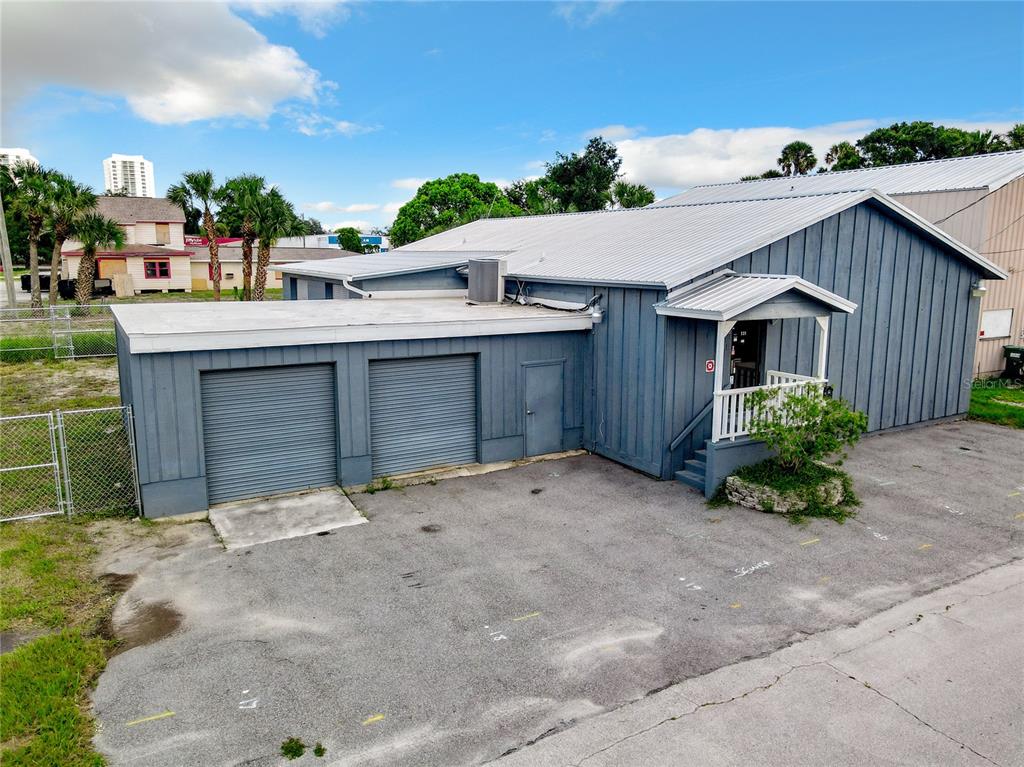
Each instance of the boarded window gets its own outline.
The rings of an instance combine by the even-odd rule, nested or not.
[[[1011,329],[1013,309],[983,310],[981,317],[979,333],[979,338],[1002,338],[1009,337],[1011,333]]]
[[[170,244],[170,229],[168,223],[155,223],[155,244]]]

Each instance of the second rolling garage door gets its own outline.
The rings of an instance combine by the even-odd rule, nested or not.
[[[329,485],[337,482],[335,392],[333,367],[329,365],[303,365],[204,372],[201,376],[202,411],[209,504]]]
[[[374,476],[390,475],[438,466],[471,463],[477,461],[477,410],[476,361],[472,355],[372,361],[369,366],[371,439]]]

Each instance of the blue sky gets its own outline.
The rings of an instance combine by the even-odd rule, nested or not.
[[[694,183],[728,180],[769,167],[784,142],[803,137],[819,149],[900,118],[1002,128],[1024,118],[1024,6],[1018,3],[596,3],[300,3],[262,0],[230,5],[202,3],[5,3],[3,10],[3,146],[26,146],[41,160],[98,187],[102,182],[101,159],[112,152],[142,153],[153,162],[161,189],[186,170],[210,166],[220,178],[255,171],[280,186],[302,211],[327,223],[386,224],[419,180],[465,170],[499,182],[537,174],[556,151],[576,150],[596,130],[618,142],[628,177],[647,183],[663,195]]]

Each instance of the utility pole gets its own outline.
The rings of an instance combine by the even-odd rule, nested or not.
[[[0,262],[2,262],[8,305],[12,308],[16,306],[16,291],[13,272],[12,260],[6,225],[6,221],[2,197],[0,197]],[[54,279],[53,274],[50,279]]]

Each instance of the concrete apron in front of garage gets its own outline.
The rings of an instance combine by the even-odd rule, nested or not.
[[[342,527],[362,524],[367,522],[339,487],[330,487],[222,504],[209,508],[209,519],[228,550],[281,540],[322,533]]]

